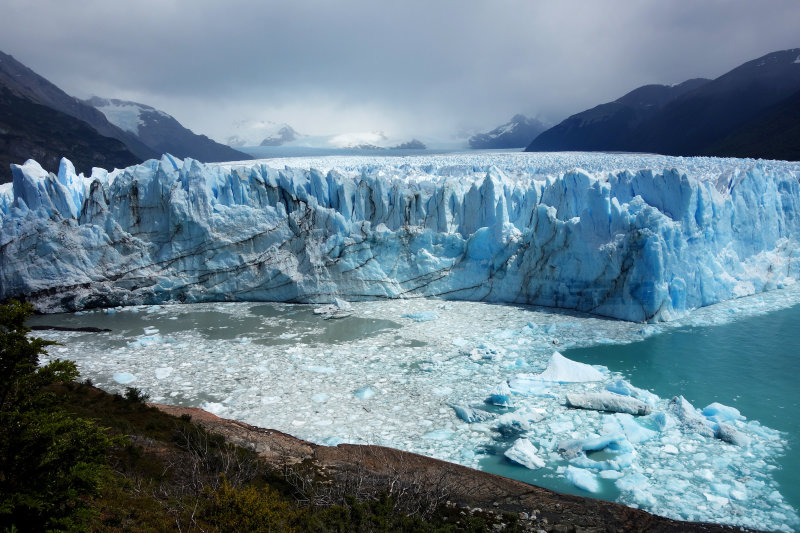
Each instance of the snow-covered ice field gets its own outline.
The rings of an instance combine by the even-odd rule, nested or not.
[[[327,320],[313,312],[314,306],[273,303],[216,303],[127,307],[83,313],[36,317],[36,323],[108,327],[112,333],[40,332],[65,345],[51,349],[52,356],[76,360],[83,375],[109,391],[135,385],[150,394],[153,401],[199,406],[219,415],[287,432],[321,444],[353,442],[382,444],[484,469],[500,463],[517,477],[559,490],[583,491],[676,518],[788,531],[798,526],[797,512],[786,501],[773,475],[786,453],[787,437],[724,405],[690,405],[679,398],[679,388],[660,398],[625,380],[621,373],[560,359],[553,352],[581,346],[631,342],[689,325],[711,325],[778,310],[800,303],[800,290],[794,287],[698,309],[677,322],[645,325],[527,307],[424,299],[353,303],[351,317]],[[612,398],[614,405],[646,407],[649,414],[639,416],[565,407],[567,394],[572,402]]]

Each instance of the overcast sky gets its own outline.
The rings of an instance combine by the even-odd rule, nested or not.
[[[676,83],[692,77],[715,77],[744,62],[774,50],[800,47],[800,2],[793,0],[583,0],[408,0],[226,1],[183,0],[0,0],[0,48],[70,93],[83,98],[94,95],[135,100],[166,111],[197,132],[220,138],[232,132],[235,120],[265,120],[288,123],[302,133],[323,134],[380,130],[393,137],[446,136],[468,129],[490,129],[520,112],[554,121],[617,96],[646,83]]]

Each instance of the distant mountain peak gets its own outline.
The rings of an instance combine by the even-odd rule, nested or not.
[[[530,118],[522,114],[515,114],[509,122],[503,124],[488,132],[475,134],[469,138],[469,144],[472,149],[497,149],[522,148],[526,146],[540,133],[546,128],[538,119]]]
[[[205,162],[240,160],[250,159],[248,155],[216,142],[203,135],[199,135],[186,128],[177,120],[167,113],[151,106],[131,101],[116,99],[110,99],[94,96],[84,102],[103,113],[108,120],[121,129],[135,135],[145,144],[160,154],[169,153],[181,158],[189,157]]]

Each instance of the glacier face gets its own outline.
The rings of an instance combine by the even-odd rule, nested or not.
[[[13,182],[0,188],[0,298],[25,297],[43,311],[76,310],[88,307],[180,301],[262,300],[304,302],[433,296],[451,299],[532,304],[565,308],[634,321],[668,320],[697,307],[790,284],[799,277],[800,164],[749,160],[598,154],[513,154],[455,154],[442,156],[296,159],[208,165],[167,156],[112,173],[96,168],[90,177],[76,174],[70,162],[63,160],[58,175],[48,174],[34,161],[12,166]]]

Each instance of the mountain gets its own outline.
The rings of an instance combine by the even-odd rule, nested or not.
[[[279,146],[294,141],[299,137],[297,133],[291,126],[283,124],[275,133],[264,138],[259,144],[261,146]]]
[[[564,150],[609,151],[630,151],[631,135],[640,125],[653,117],[668,103],[688,92],[702,86],[710,81],[701,78],[689,80],[675,86],[657,85],[646,85],[633,90],[615,101],[603,104],[571,116],[557,125],[543,132],[528,145],[527,151],[555,151]]]
[[[530,141],[546,129],[544,125],[539,120],[527,117],[521,114],[517,114],[508,122],[494,129],[487,133],[481,133],[474,135],[469,138],[469,144],[471,149],[491,149],[522,148],[528,145]]]
[[[0,85],[4,86],[14,95],[59,111],[87,123],[101,135],[119,140],[136,156],[141,160],[159,157],[161,154],[142,143],[136,136],[119,128],[108,121],[102,113],[78,99],[71,96],[9,55],[0,51]]]
[[[182,158],[190,157],[203,162],[229,161],[251,159],[248,155],[216,142],[203,135],[198,135],[181,125],[175,118],[164,112],[147,105],[129,101],[94,97],[84,102],[103,114],[107,120],[119,128],[137,137],[140,141],[160,155],[166,153]]]
[[[528,147],[527,151],[588,150],[653,152],[671,155],[728,155],[735,152],[741,156],[756,157],[766,154],[782,159],[791,158],[800,147],[800,137],[776,126],[782,122],[780,109],[793,110],[793,100],[800,89],[800,48],[771,53],[746,63],[713,80],[690,80],[668,90],[661,86],[645,86],[614,102],[596,107],[573,116],[538,136]],[[748,147],[747,140],[755,140],[764,127],[770,131],[770,140],[759,139],[760,147]],[[632,98],[638,91],[648,95],[645,99]],[[652,96],[659,91],[667,94],[661,99]]]
[[[635,132],[640,140],[639,150],[679,155],[718,155],[708,150],[717,142],[728,136],[735,130],[758,118],[762,114],[800,90],[800,48],[772,53],[748,62],[665,106],[661,113]]]
[[[101,135],[87,123],[61,112],[14,94],[8,87],[0,85],[0,183],[11,182],[10,164],[18,164],[34,157],[47,171],[57,172],[62,156],[70,159],[79,171],[88,174],[93,166],[107,168],[123,168],[141,162],[140,158],[130,152],[121,141]]]
[[[709,147],[707,151],[720,156],[737,157],[750,157],[766,159],[782,159],[794,161],[800,161],[800,145],[797,141],[800,137],[800,91],[789,98],[774,106],[736,130],[731,134]]]

